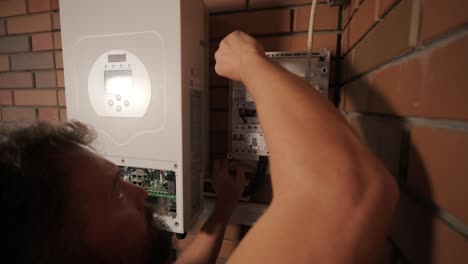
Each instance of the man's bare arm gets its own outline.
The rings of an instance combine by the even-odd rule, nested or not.
[[[384,241],[398,194],[396,184],[390,174],[361,141],[334,107],[314,89],[300,79],[266,58],[261,47],[249,36],[241,32],[234,32],[220,43],[220,47],[215,56],[217,61],[216,70],[220,75],[243,82],[255,100],[259,116],[269,148],[274,197],[270,207],[241,243],[231,259],[232,263],[335,263],[368,263],[375,259]]]
[[[223,161],[215,161],[213,165],[212,182],[217,195],[216,206],[210,216],[204,224],[196,238],[182,254],[177,259],[176,264],[201,264],[216,263],[217,258],[222,244],[226,227],[233,212],[244,189],[245,177],[242,167],[236,167],[236,174],[232,175],[228,174],[228,160]]]

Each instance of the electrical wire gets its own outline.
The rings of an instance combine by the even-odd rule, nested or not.
[[[317,0],[312,0],[311,10],[309,26],[308,37],[307,54],[306,65],[305,80],[310,83],[311,67],[312,48],[313,46],[313,32],[315,17],[315,13],[317,4]]]

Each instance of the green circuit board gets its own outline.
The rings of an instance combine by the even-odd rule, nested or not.
[[[156,197],[169,199],[176,200],[176,189],[175,172],[171,171],[141,168],[123,167],[122,170],[123,170],[122,175],[124,181],[128,182],[146,189],[150,197]]]

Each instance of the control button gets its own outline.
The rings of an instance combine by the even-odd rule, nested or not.
[[[121,96],[119,95],[117,95],[116,98],[117,101],[120,101],[121,100]]]
[[[129,106],[129,101],[127,100],[125,100],[124,104],[125,106]]]
[[[120,106],[121,105],[117,106],[117,111],[120,112],[122,111],[122,107]]]
[[[109,100],[108,102],[109,106],[112,106],[114,104],[113,100]]]

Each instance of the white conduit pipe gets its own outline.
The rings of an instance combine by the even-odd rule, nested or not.
[[[307,55],[306,64],[305,80],[310,83],[311,67],[311,61],[313,42],[313,30],[314,26],[315,14],[317,4],[317,0],[312,0],[310,19],[308,35]]]

